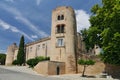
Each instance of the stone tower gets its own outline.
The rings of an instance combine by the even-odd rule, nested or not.
[[[7,52],[6,61],[5,65],[12,65],[12,63],[14,59],[15,50],[17,47],[16,43],[14,43],[8,47]]]
[[[77,36],[76,23],[75,13],[74,11],[71,7],[61,6],[63,7],[58,7],[52,11],[52,22],[51,37],[51,52],[50,50],[51,54],[50,52],[51,61],[56,61],[65,62],[65,72],[68,73],[75,73],[76,71],[76,57],[75,59],[76,53],[76,48],[77,50],[76,46],[77,38],[76,40]]]

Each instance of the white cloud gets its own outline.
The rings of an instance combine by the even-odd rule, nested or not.
[[[6,24],[1,20],[0,21],[0,27],[1,25],[5,30],[10,28],[11,27]],[[2,26],[3,24],[5,26]]]
[[[85,28],[88,29],[90,26],[90,21],[89,23],[90,15],[88,14],[83,10],[75,10],[77,23],[77,32],[81,32],[79,31]]]
[[[6,53],[6,50],[4,50],[0,49],[0,53]]]
[[[14,15],[15,15],[15,19],[19,20],[20,21],[29,27],[33,32],[42,37],[47,37],[49,35],[47,33],[43,31],[38,29],[34,24],[31,23],[33,22],[31,22],[26,18],[22,15],[22,13],[15,8],[11,7],[9,7],[6,5],[2,5],[4,8],[6,10]]]
[[[33,41],[33,39],[27,35],[27,34],[13,26],[7,23],[0,19],[0,27],[1,27],[6,30],[9,30],[13,32],[18,33],[25,36],[27,38],[32,41]],[[7,25],[7,29],[6,27]]]
[[[38,38],[38,36],[36,35],[31,35],[32,38]]]
[[[11,31],[14,32],[19,32],[19,30],[15,27],[11,27]]]
[[[39,36],[44,37],[48,36],[45,32],[40,30],[27,19],[21,16],[17,16],[19,17],[16,17],[16,19],[21,21],[22,22],[26,25],[30,27],[31,30],[37,34],[39,34]]]
[[[36,0],[37,7],[38,6],[39,6],[42,0]]]

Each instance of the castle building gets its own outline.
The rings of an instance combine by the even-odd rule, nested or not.
[[[41,56],[50,57],[51,64],[50,62],[47,62],[49,68],[50,64],[54,65],[56,66],[58,70],[58,64],[62,66],[61,67],[59,67],[63,69],[61,73],[76,73],[77,67],[77,53],[78,53],[80,49],[80,51],[84,50],[84,47],[80,47],[83,45],[80,34],[77,34],[76,21],[75,13],[73,9],[71,7],[63,6],[60,7],[58,7],[52,11],[52,19],[51,32],[51,36],[49,37],[43,38],[39,40],[31,42],[26,44],[26,62],[29,59],[34,58],[38,56]],[[14,44],[8,47],[6,62],[6,65],[11,65],[13,60],[15,60],[17,55],[17,51],[18,51],[16,44]],[[53,69],[48,69],[50,70],[54,69],[52,68]]]

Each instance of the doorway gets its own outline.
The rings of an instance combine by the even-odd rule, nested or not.
[[[60,73],[60,68],[61,67],[57,66],[56,71],[57,71],[57,75],[61,74]]]

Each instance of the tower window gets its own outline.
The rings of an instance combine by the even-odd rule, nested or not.
[[[64,20],[64,15],[58,15],[57,20]]]
[[[64,33],[64,25],[62,23],[61,28],[61,33]]]
[[[61,15],[61,20],[64,20],[64,15]]]
[[[61,32],[60,28],[60,25],[58,25],[57,28],[57,33],[60,33]]]
[[[57,41],[57,46],[58,46],[61,47],[59,46],[64,46],[64,42],[63,38],[58,38]]]
[[[66,26],[63,24],[61,25],[57,25],[57,33],[64,33],[65,31],[64,27]]]
[[[58,17],[58,20],[60,20],[60,14]]]

